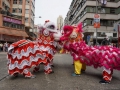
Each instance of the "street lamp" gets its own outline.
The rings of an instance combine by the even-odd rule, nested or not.
[[[34,32],[34,19],[37,18],[43,18],[41,16],[37,17],[33,16],[33,25],[32,32],[34,33],[34,37],[37,37],[35,33]]]
[[[34,19],[37,18],[43,18],[41,16],[37,17],[33,16],[33,30],[34,28]]]

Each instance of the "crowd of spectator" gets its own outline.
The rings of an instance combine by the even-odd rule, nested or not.
[[[0,41],[0,52],[7,52],[8,51],[9,43],[6,43],[8,42],[2,43]]]

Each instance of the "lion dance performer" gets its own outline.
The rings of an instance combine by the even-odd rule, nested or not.
[[[52,73],[52,70],[49,64],[51,62],[47,59],[50,59],[50,61],[53,56],[54,55],[52,50],[53,49],[50,49],[56,45],[53,41],[54,40],[58,40],[58,38],[60,35],[60,34],[55,27],[55,24],[51,22],[48,22],[40,28],[42,29],[41,32],[44,33],[40,35],[40,39],[39,37],[36,41],[24,40],[26,39],[22,40],[21,40],[10,45],[10,47],[8,49],[8,56],[7,54],[8,62],[8,72],[9,74],[14,76],[18,76],[18,74],[21,74],[25,76],[25,77],[34,78],[35,76],[31,73],[29,69],[34,66],[35,66],[34,71],[38,65],[39,66],[42,62],[44,65],[44,70],[46,74],[48,74]],[[51,44],[51,47],[50,46]]]
[[[109,46],[98,46],[100,47],[96,46],[90,46],[86,45],[84,41],[81,40],[79,43],[74,42],[74,44],[68,43],[63,46],[66,48],[70,48],[68,49],[75,53],[74,55],[73,53],[73,58],[77,58],[75,57],[79,58],[80,62],[83,63],[84,63],[89,66],[94,66],[94,68],[102,67],[103,69],[103,78],[99,83],[103,84],[107,84],[111,82],[112,79],[113,69],[120,70],[120,49],[115,47]],[[64,40],[66,40],[70,42],[69,37],[72,36],[73,31],[74,33],[74,28],[73,30],[72,26],[64,26],[64,32],[68,32],[67,33],[63,33],[65,34],[61,37],[62,42]],[[82,27],[79,28],[82,30]]]
[[[80,28],[82,24],[79,24],[79,26],[74,25],[70,27],[66,26],[63,28],[64,32],[63,30],[64,34],[64,37],[61,38],[62,41],[65,40],[63,48],[69,50],[67,51],[71,51],[70,52],[73,57],[73,61],[74,69],[75,69],[73,74],[71,75],[74,76],[80,76],[81,72],[84,71],[85,71],[86,67],[87,66],[83,63],[81,63],[79,56],[75,53],[74,53],[70,47],[70,46],[75,44],[76,43],[80,43],[83,39],[83,34],[81,33],[82,31]]]
[[[51,70],[51,66],[54,67],[53,62],[53,57],[56,52],[56,49],[61,47],[60,46],[60,45],[58,41],[59,38],[56,37],[60,37],[61,35],[60,31],[59,30],[56,29],[55,25],[51,25],[52,23],[48,20],[46,20],[45,23],[45,27],[48,27],[47,30],[43,27],[42,26],[38,26],[38,28],[40,32],[39,39],[38,37],[37,42],[40,48],[40,50],[48,52],[47,64],[46,62],[45,67],[45,73],[53,73],[52,68]],[[39,64],[36,68],[35,66],[34,72],[35,72],[39,71],[40,67]],[[53,36],[53,32],[56,33],[55,29],[56,30],[57,30],[57,33],[58,31],[59,35],[58,34],[54,34],[54,37]],[[56,42],[54,39],[55,36],[57,40]]]

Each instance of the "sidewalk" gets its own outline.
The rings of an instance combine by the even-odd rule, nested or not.
[[[7,52],[2,52],[4,51],[0,52],[0,54],[7,54]]]

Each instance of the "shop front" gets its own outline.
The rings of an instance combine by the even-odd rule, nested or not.
[[[4,42],[3,43],[7,42],[12,43],[18,41],[22,39],[26,39],[28,36],[26,32],[22,30],[11,30],[4,28],[0,28],[0,42]]]
[[[17,36],[7,35],[1,34],[1,36],[0,41],[3,42],[7,42],[12,43],[18,41],[22,39],[25,39],[21,36]]]

